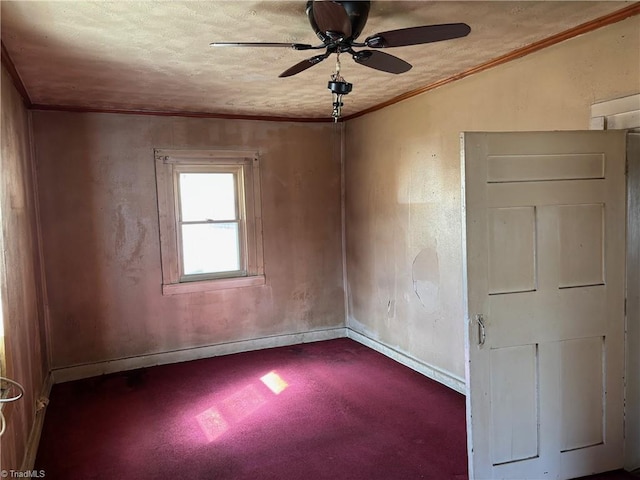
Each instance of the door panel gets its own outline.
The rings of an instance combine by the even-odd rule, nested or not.
[[[559,257],[559,288],[570,288],[604,284],[604,244],[604,203],[596,204],[564,205],[557,207],[558,211]]]
[[[489,267],[488,271],[489,279],[489,295],[514,293],[532,291],[536,289],[535,266],[535,207],[515,207],[513,208],[493,208],[488,210],[489,222]]]
[[[537,377],[537,345],[524,345],[515,347],[500,348],[491,350],[491,393],[492,443],[493,447],[492,458],[493,465],[499,465],[537,457],[539,445],[537,395],[538,386]]]
[[[493,155],[488,157],[487,183],[559,180],[594,179],[604,178],[604,155],[598,154],[581,153],[581,154],[545,155]]]
[[[604,406],[605,394],[603,380],[603,368],[605,337],[591,337],[563,341],[560,348],[562,353],[561,376],[562,411],[561,420],[562,430],[561,453],[604,443]]]
[[[473,478],[564,479],[622,467],[625,208],[625,137],[623,132],[538,132],[534,133],[463,133],[467,316],[469,320],[467,399],[470,442],[470,472]],[[474,321],[475,314],[483,314],[484,328]]]

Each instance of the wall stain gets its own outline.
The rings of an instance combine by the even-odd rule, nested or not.
[[[298,291],[294,291],[291,297],[294,300],[303,301],[307,301],[311,298],[311,294],[306,290],[300,290]]]
[[[123,213],[123,209],[122,205],[119,205],[116,214],[116,223],[115,246],[116,254],[123,249],[126,241],[126,229],[125,218]]]
[[[141,260],[143,255],[142,250],[144,246],[144,239],[145,241],[147,231],[145,226],[141,220],[137,220],[136,224],[137,230],[137,236],[134,248],[129,260],[130,262],[134,259]]]
[[[395,318],[396,314],[396,304],[395,300],[390,299],[388,302],[387,307],[387,319],[391,320]]]
[[[139,270],[133,265],[143,259],[144,253],[145,241],[147,234],[147,229],[143,222],[139,219],[136,220],[135,228],[135,232],[127,231],[132,229],[127,225],[126,216],[123,205],[119,205],[116,212],[115,244],[114,245],[117,257],[122,259],[124,265],[128,272]]]

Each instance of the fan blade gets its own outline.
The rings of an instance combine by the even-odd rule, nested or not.
[[[357,52],[353,55],[353,59],[359,64],[378,70],[396,74],[403,73],[411,69],[412,65],[395,56],[378,51],[365,50]]]
[[[278,77],[287,77],[295,75],[319,63],[328,57],[329,53],[319,55],[304,60],[298,63],[281,73]]]
[[[321,33],[330,32],[342,33],[345,39],[350,37],[352,32],[351,26],[351,22],[347,13],[343,6],[330,0],[324,0],[320,1],[313,1],[312,7],[313,17]]]
[[[367,38],[363,44],[371,48],[382,48],[406,46],[435,42],[463,37],[469,34],[471,29],[466,23],[455,23],[453,24],[431,25],[407,28],[378,33]]]
[[[289,43],[257,42],[214,42],[209,45],[215,47],[282,47],[291,48],[297,50],[305,50],[314,49],[325,48],[325,45],[318,46],[314,46],[305,44]]]

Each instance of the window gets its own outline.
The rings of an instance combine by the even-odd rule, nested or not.
[[[157,150],[155,152],[163,286],[163,291],[165,295],[265,284],[263,268],[259,173],[259,162],[257,152],[212,150]]]

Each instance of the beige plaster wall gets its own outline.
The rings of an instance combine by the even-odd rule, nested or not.
[[[221,343],[344,326],[344,311],[341,254],[341,173],[338,132],[333,125],[105,114],[87,114],[34,111],[33,116],[46,276],[49,300],[53,368]],[[153,148],[257,148],[261,153],[262,201],[266,285],[172,296],[162,296],[157,203]]]
[[[595,102],[640,92],[640,17],[636,16],[621,22],[572,39],[523,58],[453,83],[382,110],[347,122],[346,131],[346,217],[348,305],[348,326],[373,338],[460,378],[464,376],[464,337],[462,268],[459,133],[465,131],[565,130],[589,128],[590,105]]]
[[[0,214],[2,230],[0,236],[0,283],[4,329],[4,336],[0,341],[5,341],[6,371],[1,373],[21,383],[25,389],[25,396],[16,402],[4,404],[3,413],[7,420],[7,430],[1,439],[0,456],[0,468],[5,470],[19,469],[22,464],[29,435],[35,420],[36,399],[40,395],[48,368],[46,360],[43,320],[43,308],[41,279],[36,226],[36,212],[31,161],[31,153],[28,112],[3,65],[2,69],[0,107],[1,112],[0,169]]]

